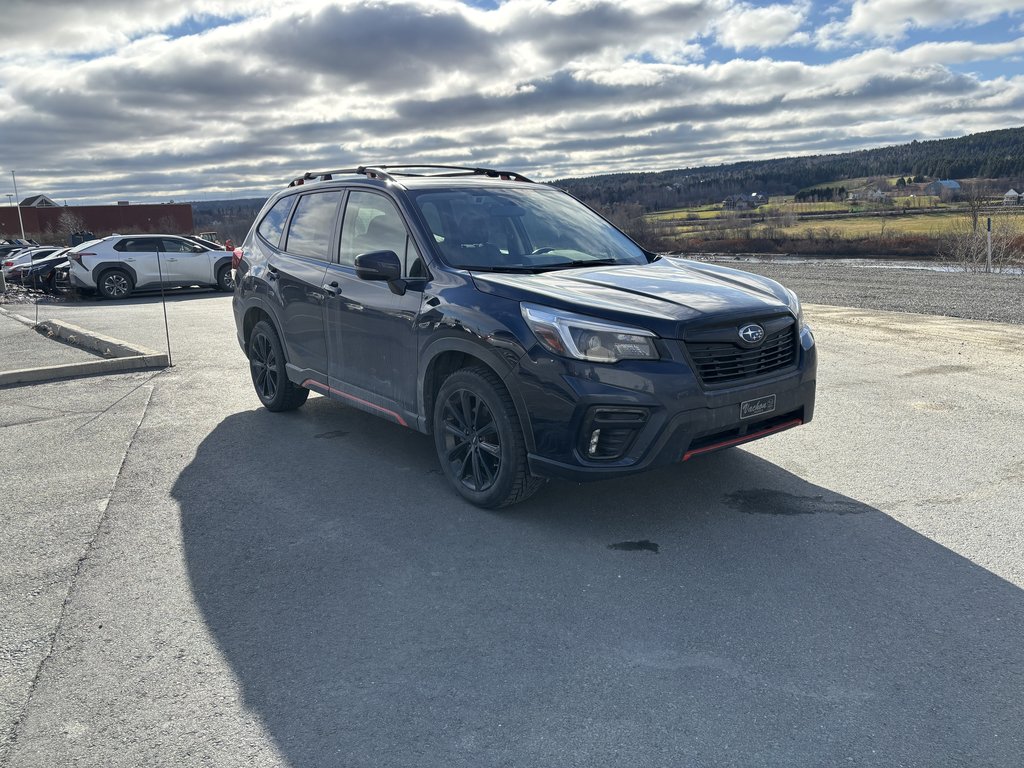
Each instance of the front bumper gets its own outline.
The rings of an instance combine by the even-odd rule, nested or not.
[[[532,474],[581,481],[605,479],[644,471],[653,467],[681,462],[706,453],[758,439],[811,421],[814,412],[817,362],[813,336],[806,327],[801,333],[799,358],[793,370],[724,388],[704,388],[687,365],[670,361],[632,365],[598,366],[567,363],[557,381],[540,382],[545,368],[552,368],[552,361],[526,358],[519,366],[534,445],[528,456]],[[587,456],[594,411],[645,414],[642,422],[628,439],[622,455],[598,461]],[[741,418],[741,403],[774,396],[774,410],[751,418]]]

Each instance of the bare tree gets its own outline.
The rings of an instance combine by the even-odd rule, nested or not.
[[[966,205],[971,223],[971,232],[977,232],[982,209],[987,201],[987,190],[982,183],[977,182],[965,182],[961,187],[960,198]]]
[[[54,235],[62,244],[70,244],[70,239],[72,234],[83,231],[85,227],[85,222],[81,217],[69,211],[65,211],[61,213],[54,231]]]
[[[940,238],[938,251],[941,258],[959,264],[966,272],[981,272],[986,270],[988,261],[988,228],[980,226],[980,222],[969,214],[957,220],[953,227]],[[998,214],[992,217],[991,248],[992,269],[995,273],[1024,266],[1024,230],[1019,217],[1008,214]]]

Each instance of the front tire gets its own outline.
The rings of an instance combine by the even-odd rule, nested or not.
[[[543,481],[529,474],[523,435],[511,396],[495,374],[487,368],[474,367],[457,371],[447,378],[440,388],[434,403],[433,426],[435,445],[443,472],[458,492],[471,503],[484,508],[499,508],[525,500],[539,488]]]
[[[283,348],[275,330],[269,322],[263,320],[256,324],[250,336],[248,347],[251,375],[255,391],[262,404],[269,410],[275,412],[293,410],[304,404],[309,394],[309,390],[294,384],[287,377]]]
[[[131,276],[125,271],[120,269],[109,269],[101,274],[98,283],[98,288],[100,293],[104,298],[111,299],[121,299],[128,298],[132,293],[134,286]]]

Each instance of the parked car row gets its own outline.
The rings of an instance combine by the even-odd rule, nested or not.
[[[5,282],[17,284],[49,292],[56,292],[67,286],[67,278],[68,262],[66,254],[69,248],[54,246],[23,245],[19,244],[4,244],[0,264]]]

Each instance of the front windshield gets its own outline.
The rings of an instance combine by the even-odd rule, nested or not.
[[[446,263],[452,266],[473,270],[536,272],[590,265],[647,263],[647,259],[643,251],[624,235],[585,206],[569,196],[549,187],[529,185],[522,188],[454,188],[425,190],[411,193]]]

